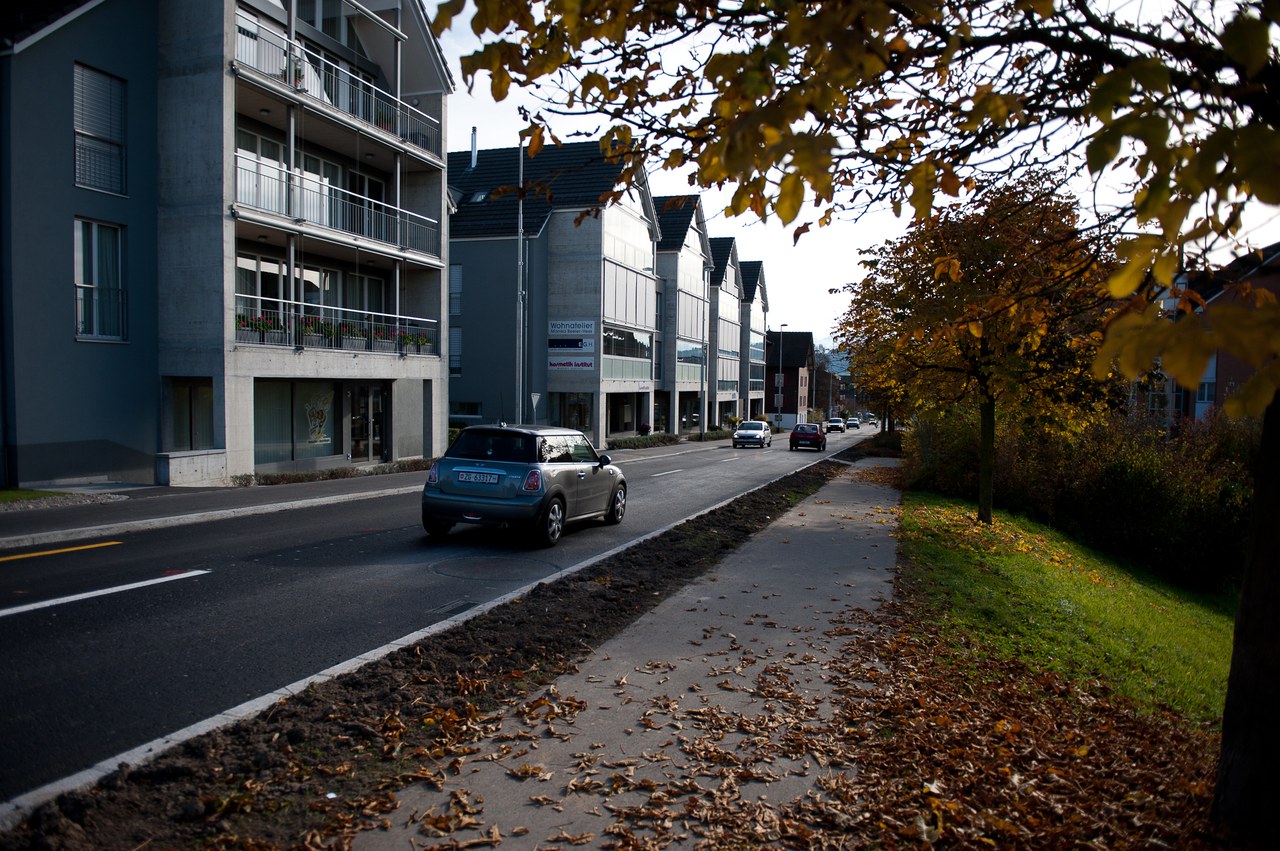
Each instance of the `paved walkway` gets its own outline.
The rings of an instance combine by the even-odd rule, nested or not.
[[[760,824],[759,845],[769,845],[769,825],[780,804],[828,787],[855,766],[832,761],[823,741],[840,735],[826,724],[837,702],[858,699],[857,669],[862,663],[841,620],[848,608],[873,609],[892,594],[898,493],[857,472],[895,461],[866,458],[758,534],[722,565],[668,600],[586,658],[577,671],[509,710],[473,753],[450,765],[437,765],[439,785],[422,783],[402,791],[387,829],[359,834],[356,851],[483,845],[499,837],[504,848],[629,846],[649,840],[675,847],[715,841],[726,822]]]

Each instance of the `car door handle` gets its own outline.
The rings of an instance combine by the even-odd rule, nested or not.
[[[579,471],[577,475],[580,480],[581,480],[585,479],[587,475],[585,471]]]

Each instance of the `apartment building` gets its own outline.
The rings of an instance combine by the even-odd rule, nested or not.
[[[798,423],[809,422],[809,412],[814,406],[812,378],[815,368],[813,334],[805,331],[792,332],[779,330],[766,332],[767,357],[766,382],[770,389],[767,414],[771,422],[779,428],[789,429]]]
[[[664,296],[655,267],[658,226],[653,200],[642,178],[618,201],[607,197],[620,184],[621,164],[604,154],[596,141],[547,145],[534,157],[520,146],[449,153],[449,186],[455,209],[450,218],[449,321],[450,421],[458,425],[499,420],[558,424],[583,430],[599,448],[612,436],[637,434],[655,423],[656,365],[662,362],[655,349]]]
[[[93,0],[80,3],[27,3],[7,17],[0,58],[3,93],[3,337],[0,394],[6,484],[124,481],[166,484],[226,484],[248,475],[366,464],[441,452],[447,432],[446,162],[443,151],[447,98],[454,87],[420,2],[408,1],[193,0],[185,3]]]
[[[742,364],[742,346],[741,309],[742,289],[736,237],[713,237],[710,241],[713,265],[711,283],[709,326],[710,376],[709,381],[708,410],[712,425],[726,425],[734,418],[742,418],[740,381]]]
[[[768,302],[763,263],[759,261],[741,261],[742,293],[740,312],[741,355],[739,387],[740,391],[740,408],[745,418],[754,419],[765,416],[766,344]]]
[[[660,278],[662,314],[658,345],[660,356],[657,384],[659,388],[654,423],[655,430],[676,433],[702,432],[706,429],[707,368],[710,279],[713,265],[705,218],[705,207],[699,195],[659,196],[654,199],[660,230],[657,252],[657,268]]]

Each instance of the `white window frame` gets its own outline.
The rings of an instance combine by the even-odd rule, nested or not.
[[[123,226],[82,218],[75,218],[73,233],[73,268],[75,295],[75,330],[77,338],[120,341],[127,339],[127,293],[125,288],[124,249],[125,232]],[[115,234],[115,245],[109,256],[105,254],[101,241],[108,230]]]

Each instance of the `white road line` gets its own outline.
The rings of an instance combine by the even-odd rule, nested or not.
[[[683,472],[683,469],[677,469],[675,470],[667,471],[662,473],[652,474],[651,477],[659,477],[676,473]]]
[[[722,459],[718,463],[724,463],[731,462],[738,459],[741,456],[733,455],[728,458]]]
[[[0,617],[8,616],[82,600],[141,588],[182,579],[190,578],[212,572],[208,570],[196,570],[152,580],[140,582],[59,598],[53,599],[7,609],[0,610]]]

